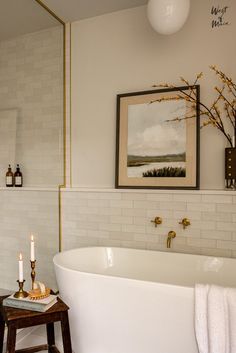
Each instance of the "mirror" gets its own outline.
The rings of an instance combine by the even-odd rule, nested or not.
[[[64,134],[63,130],[64,120],[64,24],[45,9],[38,0],[5,0],[1,3],[0,22],[0,200],[0,288],[7,289],[15,289],[17,277],[19,252],[23,253],[24,267],[24,276],[30,288],[30,235],[34,234],[35,242],[37,263],[36,268],[36,280],[46,281],[48,286],[55,287],[55,283],[52,264],[52,258],[59,248],[59,221],[58,186],[64,183]],[[23,187],[6,187],[6,174],[9,163],[14,173],[18,163],[23,176]]]

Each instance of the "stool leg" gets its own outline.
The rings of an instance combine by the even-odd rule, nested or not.
[[[10,324],[8,327],[7,342],[7,346],[6,353],[15,353],[16,336],[16,328],[11,326]]]
[[[3,351],[3,345],[4,337],[5,323],[0,313],[0,353],[4,352]]]
[[[53,352],[52,347],[53,346],[55,346],[55,338],[54,327],[54,323],[52,322],[53,323],[49,323],[46,325],[47,333],[47,337],[48,349],[48,353],[52,353]]]
[[[62,335],[63,343],[64,353],[72,353],[71,341],[70,332],[68,316],[68,312],[66,311],[61,314],[61,325]]]

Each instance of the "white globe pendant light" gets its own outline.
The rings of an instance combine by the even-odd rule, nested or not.
[[[188,17],[190,8],[190,0],[149,0],[147,8],[147,15],[150,23],[154,30],[161,34],[169,35],[175,33],[182,28],[186,21]]]

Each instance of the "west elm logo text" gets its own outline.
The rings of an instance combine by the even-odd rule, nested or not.
[[[220,28],[218,27],[229,25],[229,22],[225,20],[225,16],[229,7],[229,6],[220,7],[219,4],[217,7],[213,6],[212,5],[211,14],[213,17],[213,19],[211,23],[211,27],[214,28]]]

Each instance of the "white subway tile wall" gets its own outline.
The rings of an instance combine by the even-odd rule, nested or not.
[[[24,179],[24,185],[31,186],[54,186],[62,183],[63,169],[63,62],[63,27],[57,27],[29,34],[12,39],[0,42],[0,110],[17,109],[18,113],[16,123],[16,134],[15,138],[16,150],[15,163],[19,163],[22,168]],[[4,168],[0,170],[1,176],[6,174],[8,161]],[[6,178],[1,179],[1,187]]]
[[[62,207],[63,221],[62,225],[63,235],[63,250],[87,246],[116,246],[155,250],[179,252],[215,256],[236,257],[236,198],[232,192],[216,192],[192,191],[172,191],[131,191],[127,190],[93,191],[88,191],[76,189],[64,189],[62,196]],[[166,248],[167,233],[171,230],[176,230],[177,236],[173,241],[171,250]],[[191,224],[185,231],[179,223],[185,217],[190,218]],[[163,223],[156,227],[150,222],[157,216],[163,217]]]
[[[17,286],[16,280],[18,279],[18,261],[19,253],[22,252],[24,263],[24,274],[27,288],[30,288],[30,234],[34,234],[36,251],[36,280],[44,282],[52,288],[56,288],[56,285],[52,260],[53,256],[58,252],[58,226],[59,222],[58,217],[58,191],[46,191],[0,190],[0,279],[0,287],[2,288],[15,290]]]

